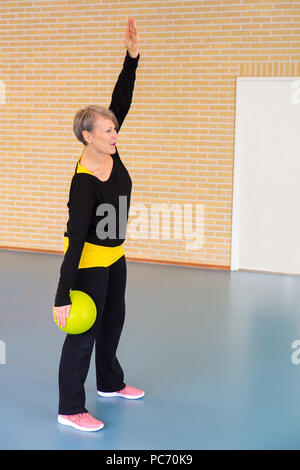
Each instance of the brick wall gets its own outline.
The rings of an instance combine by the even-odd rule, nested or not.
[[[1,222],[0,247],[62,252],[62,237],[67,218],[67,200],[70,181],[82,147],[72,133],[73,114],[81,107],[93,103],[109,106],[111,94],[125,56],[123,41],[128,17],[135,17],[140,37],[140,58],[132,107],[119,134],[118,150],[133,179],[132,212],[125,247],[128,258],[228,267],[230,263],[236,76],[299,76],[300,14],[300,1],[222,0],[193,1],[57,0],[20,1],[0,0],[1,63],[0,83],[5,92],[5,100],[0,100],[1,152]],[[164,240],[161,227],[158,233],[149,231],[155,220],[150,214],[154,203],[170,209],[177,203],[177,216],[170,215],[170,235]],[[142,212],[148,222],[149,234],[145,227],[138,237]],[[188,238],[196,234],[201,243],[197,246]],[[176,235],[176,227],[182,228],[182,234]]]

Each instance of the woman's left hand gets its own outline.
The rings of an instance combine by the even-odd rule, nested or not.
[[[136,58],[138,55],[138,30],[137,30],[134,18],[130,17],[129,17],[125,36],[124,43],[129,53],[132,58]]]

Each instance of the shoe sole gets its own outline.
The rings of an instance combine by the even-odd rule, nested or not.
[[[97,394],[102,397],[119,397],[129,399],[137,399],[142,398],[145,394],[145,393],[135,396],[124,394],[116,392],[103,392],[97,391]]]
[[[88,428],[81,426],[78,425],[60,416],[58,416],[57,420],[60,424],[72,427],[78,430],[86,432],[90,432],[97,431],[103,428],[104,426],[104,424],[100,425],[96,428]]]

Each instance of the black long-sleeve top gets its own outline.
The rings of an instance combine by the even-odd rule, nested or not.
[[[104,247],[119,247],[125,240],[126,226],[129,212],[132,184],[130,176],[122,161],[116,147],[116,152],[111,155],[113,159],[113,167],[109,179],[105,181],[101,181],[90,172],[78,172],[78,161],[71,181],[68,204],[69,216],[64,237],[68,237],[68,248],[65,254],[60,270],[60,276],[55,298],[54,306],[61,306],[71,304],[69,292],[73,285],[77,272],[83,249],[86,243]],[[109,109],[113,111],[119,124],[118,132],[131,106],[138,62],[140,55],[132,59],[127,50],[122,69],[114,88]],[[115,238],[104,238],[103,233],[105,224],[104,219],[108,221],[108,213],[102,211],[100,216],[96,214],[100,204],[111,204],[115,209],[115,217],[116,225]],[[119,213],[124,214],[125,209],[127,217],[121,216],[121,222],[119,225]],[[99,231],[102,220],[102,227]]]

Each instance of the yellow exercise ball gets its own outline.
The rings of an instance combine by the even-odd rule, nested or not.
[[[69,316],[66,321],[66,326],[63,328],[57,324],[54,313],[54,306],[53,309],[53,314],[54,320],[57,325],[60,329],[66,333],[71,334],[80,334],[85,332],[91,328],[96,320],[97,312],[96,306],[92,298],[86,293],[82,291],[76,290],[71,290],[70,293],[71,303],[71,307]]]

